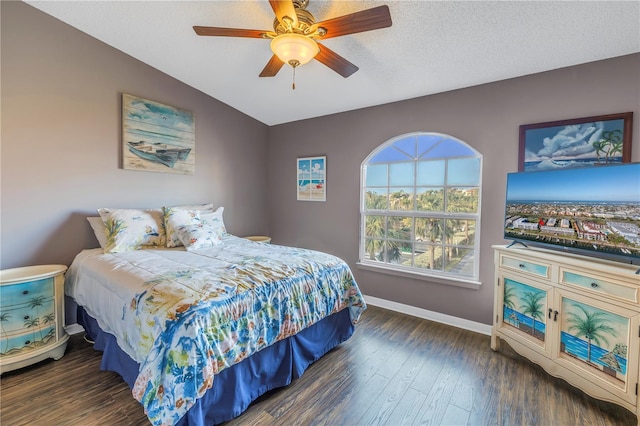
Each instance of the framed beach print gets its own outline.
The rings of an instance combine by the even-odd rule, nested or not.
[[[631,158],[633,112],[622,113],[524,125],[520,125],[519,140],[519,171],[531,171],[575,167],[592,166],[630,162]]]
[[[326,201],[326,156],[319,156],[317,157],[311,157],[297,158],[297,200],[306,201]]]
[[[195,126],[193,112],[127,94],[123,94],[122,101],[123,114],[122,153],[122,169],[191,175],[195,173]]]

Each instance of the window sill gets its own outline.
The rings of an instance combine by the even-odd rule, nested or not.
[[[452,286],[456,286],[466,288],[478,290],[482,283],[479,281],[472,279],[468,279],[435,275],[411,271],[401,270],[391,267],[368,263],[358,262],[356,264],[359,269],[388,274],[413,279],[425,281]]]

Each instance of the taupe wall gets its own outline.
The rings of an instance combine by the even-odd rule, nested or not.
[[[491,245],[503,243],[502,228],[506,174],[517,170],[518,140],[518,125],[630,111],[635,112],[632,160],[640,162],[640,54],[608,60],[361,110],[272,127],[269,133],[270,180],[269,185],[270,229],[276,243],[302,246],[327,251],[346,259],[354,271],[358,283],[365,294],[487,324],[491,324],[493,289],[494,282]],[[373,149],[394,136],[415,131],[430,131],[448,134],[464,141],[484,155],[483,176],[480,270],[481,289],[474,290],[377,273],[358,269],[360,164]],[[296,201],[295,188],[296,173],[295,164],[296,156],[327,155],[327,203]]]
[[[184,203],[209,202],[226,207],[224,218],[230,232],[239,234],[268,234],[266,182],[268,178],[267,151],[267,126],[188,86],[104,44],[24,3],[2,1],[1,6],[2,114],[1,147],[1,268],[8,268],[43,263],[69,264],[80,250],[87,247],[97,247],[97,242],[85,218],[101,207],[155,207]],[[194,111],[196,128],[196,168],[193,176],[120,170],[121,138],[121,93],[127,93]]]
[[[2,117],[1,140],[0,268],[43,263],[70,263],[77,251],[98,245],[85,219],[102,206],[143,207],[206,201],[225,206],[225,221],[232,234],[271,234],[274,242],[328,251],[347,260],[365,294],[487,324],[491,322],[493,284],[491,244],[502,243],[501,228],[506,173],[516,170],[518,126],[522,124],[627,111],[635,112],[633,161],[640,161],[640,80],[640,55],[634,55],[476,87],[270,128],[21,2],[1,2],[1,97]],[[444,132],[465,141],[484,155],[481,248],[481,289],[472,290],[358,270],[359,168],[363,159],[376,147],[391,137],[414,131]],[[122,92],[193,110],[196,118],[197,152],[196,175],[184,176],[119,170]],[[295,201],[295,160],[297,156],[328,155],[328,194],[326,203]]]

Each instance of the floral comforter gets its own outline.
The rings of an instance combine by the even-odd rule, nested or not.
[[[115,335],[121,348],[141,365],[133,391],[134,397],[140,401],[153,425],[175,424],[197,400],[211,387],[217,373],[277,341],[293,335],[329,315],[348,308],[352,322],[356,323],[366,306],[348,265],[338,257],[315,251],[253,242],[228,235],[221,245],[195,252],[171,249],[153,249],[104,255],[100,249],[82,251],[67,272],[66,293],[96,319],[103,330]]]

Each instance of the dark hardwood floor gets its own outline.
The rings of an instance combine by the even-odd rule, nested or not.
[[[490,337],[370,306],[365,313],[353,338],[338,347],[309,367],[303,376],[287,387],[273,391],[260,398],[241,416],[225,425],[418,425],[638,425],[635,415],[626,409],[593,399],[565,382],[547,375],[540,367],[519,356],[503,343],[499,352],[490,350]],[[133,398],[128,387],[115,373],[99,371],[100,355],[79,334],[70,339],[66,355],[58,361],[49,360],[17,371],[6,373],[0,378],[0,422],[3,426],[24,425],[144,425],[148,423],[141,407]]]

